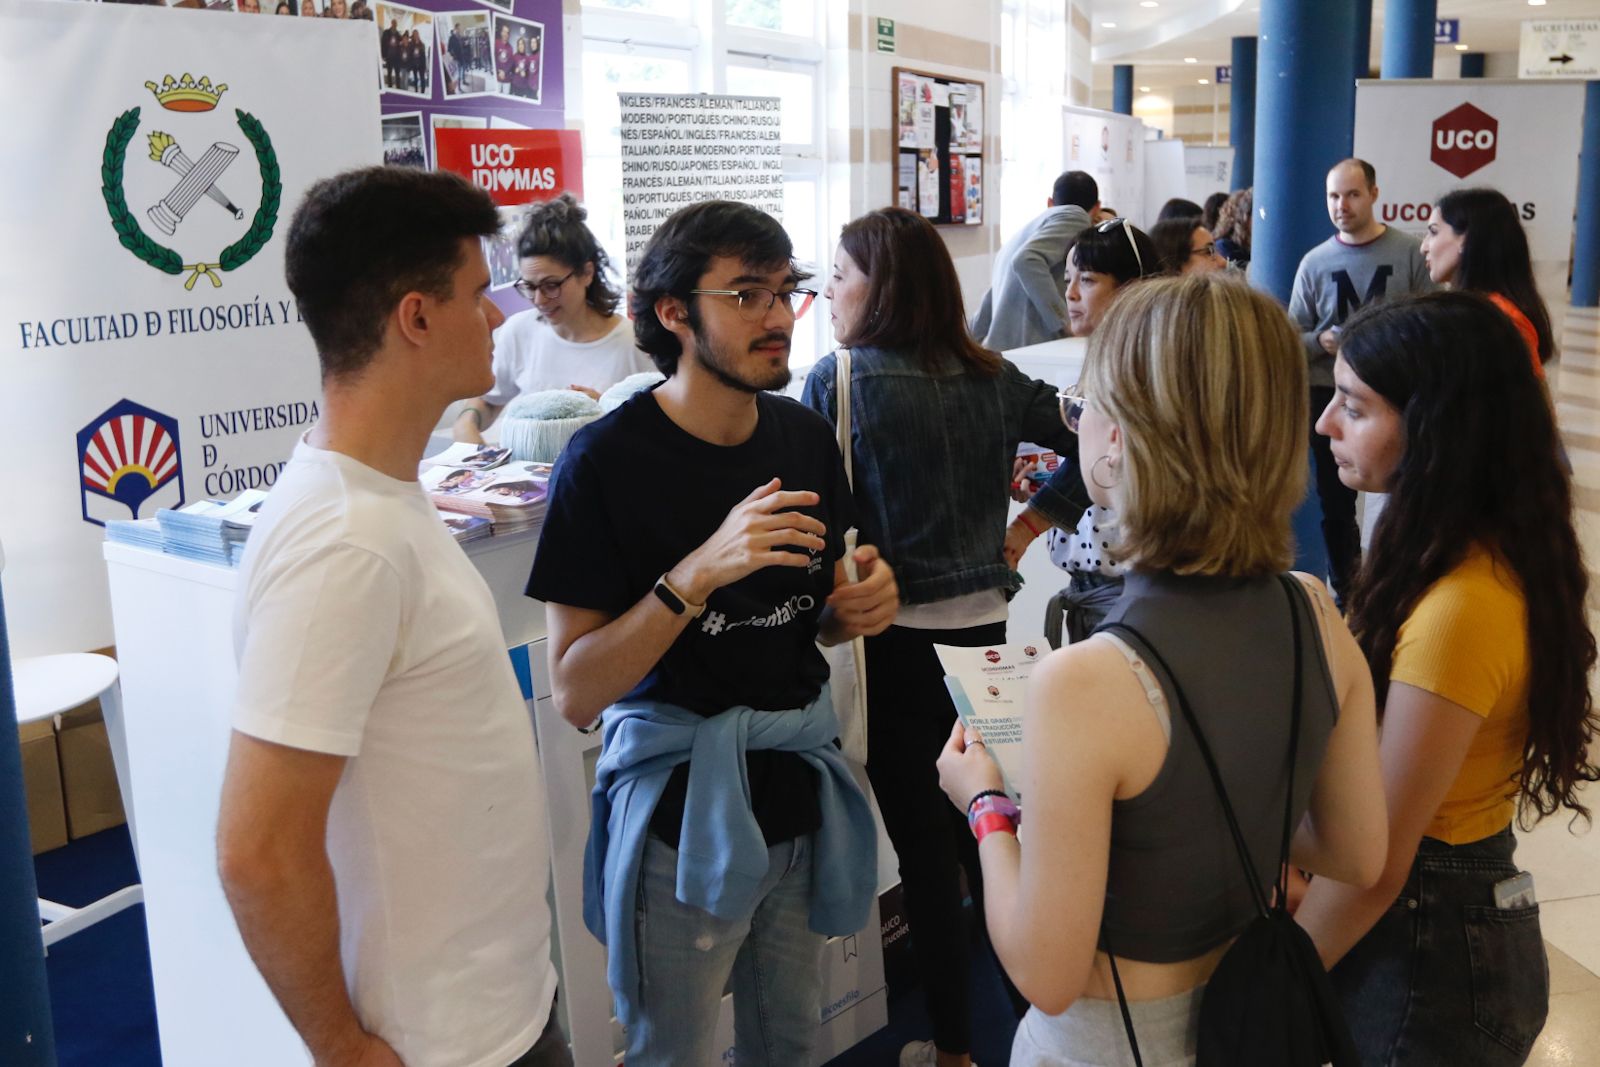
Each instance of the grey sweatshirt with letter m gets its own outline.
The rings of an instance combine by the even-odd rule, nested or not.
[[[1347,244],[1337,234],[1307,252],[1300,263],[1294,283],[1289,313],[1302,334],[1308,360],[1310,386],[1332,387],[1334,357],[1324,349],[1317,338],[1324,330],[1341,325],[1358,309],[1377,301],[1434,289],[1420,251],[1418,239],[1389,226],[1376,238],[1362,245]]]

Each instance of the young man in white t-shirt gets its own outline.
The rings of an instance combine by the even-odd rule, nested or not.
[[[546,818],[530,720],[513,673],[491,594],[420,488],[416,471],[431,430],[450,401],[481,394],[490,380],[491,332],[503,317],[486,295],[490,278],[478,238],[495,232],[498,219],[489,197],[452,174],[372,167],[314,185],[292,222],[286,252],[288,282],[320,353],[324,392],[322,419],[302,440],[260,512],[240,574],[234,626],[240,675],[218,833],[220,875],[246,946],[319,1067],[545,1067],[572,1063],[552,1013],[556,979],[550,960]],[[373,228],[368,221],[404,217],[408,226]]]
[[[522,393],[572,389],[597,399],[601,392],[632,374],[656,370],[649,357],[636,346],[632,322],[617,313],[620,296],[611,279],[608,257],[586,225],[586,210],[568,193],[531,207],[517,243],[521,277],[515,287],[534,307],[511,317],[495,334],[493,387],[458,411],[452,429],[454,440],[483,443],[483,432],[511,400]]]

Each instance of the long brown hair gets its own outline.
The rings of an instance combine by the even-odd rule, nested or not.
[[[840,343],[853,347],[878,347],[911,352],[926,363],[936,364],[944,357],[953,358],[978,373],[989,376],[998,374],[1002,366],[1001,356],[980,346],[967,329],[960,286],[950,255],[934,227],[922,216],[896,206],[875,210],[848,223],[841,232],[840,245],[868,279],[868,291],[859,319]]]
[[[1339,353],[1357,377],[1399,411],[1404,427],[1404,451],[1350,600],[1350,625],[1371,667],[1380,703],[1385,699],[1400,629],[1427,590],[1460,563],[1473,546],[1487,547],[1517,578],[1527,609],[1529,731],[1514,784],[1525,823],[1566,808],[1588,817],[1580,792],[1583,783],[1600,780],[1600,772],[1590,755],[1599,725],[1587,682],[1598,651],[1586,614],[1588,575],[1573,523],[1571,484],[1559,457],[1555,423],[1514,326],[1496,307],[1473,293],[1444,292],[1389,301],[1364,310],[1345,325]]]

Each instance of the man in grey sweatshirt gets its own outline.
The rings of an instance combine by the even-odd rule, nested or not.
[[[1358,309],[1376,301],[1434,289],[1416,238],[1378,222],[1374,209],[1379,193],[1372,164],[1351,158],[1334,165],[1326,177],[1328,212],[1338,232],[1306,253],[1297,270],[1289,311],[1301,331],[1309,363],[1310,413],[1312,424],[1335,396],[1333,368],[1341,325]],[[1311,430],[1315,482],[1322,511],[1322,530],[1329,560],[1329,577],[1338,598],[1343,602],[1360,558],[1359,530],[1355,518],[1356,493],[1341,483],[1328,440]]]
[[[991,286],[970,326],[973,334],[987,348],[1002,352],[1067,336],[1064,272],[1068,248],[1090,221],[1091,214],[1098,205],[1098,188],[1093,176],[1081,171],[1066,171],[1057,178],[1045,212],[1033,219],[1007,242],[995,260]]]

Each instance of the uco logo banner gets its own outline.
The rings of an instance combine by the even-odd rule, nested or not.
[[[1464,103],[1436,119],[1432,127],[1431,158],[1434,163],[1458,178],[1464,178],[1495,161],[1499,126],[1495,118],[1473,105]]]
[[[168,115],[161,118],[166,129],[149,131],[138,147],[142,178],[148,183],[151,168],[166,171],[165,193],[148,204],[130,206],[127,195],[128,155],[140,126],[141,107],[130,108],[118,117],[107,134],[101,161],[102,195],[120,244],[140,260],[169,275],[186,275],[183,288],[190,291],[203,276],[215,287],[223,285],[218,271],[229,272],[250,261],[271,238],[277,220],[282,192],[279,167],[270,137],[256,117],[236,109],[237,131],[251,148],[258,164],[258,182],[242,169],[231,171],[240,154],[240,146],[216,136],[217,130],[203,118],[214,110],[229,86],[185,73],[178,80],[168,73],[159,84],[146,80],[145,85]],[[162,241],[187,244],[190,235],[201,241],[220,230],[233,239],[224,247],[207,255],[203,246],[193,261]],[[203,197],[207,202],[196,214],[207,213],[205,225],[193,226],[190,216]],[[238,200],[257,205],[248,225]],[[135,212],[142,206],[143,217],[162,237],[151,237]]]
[[[582,171],[581,140],[578,131],[548,130],[484,130],[448,128],[435,131],[436,162],[438,169],[456,172],[487,191],[498,206],[515,206],[552,199],[564,190],[582,199]]]
[[[150,503],[149,515],[158,507],[180,507],[184,501],[178,420],[125,398],[93,419],[76,435],[83,517],[86,522],[102,525],[109,519],[136,519],[149,516],[140,510]]]

